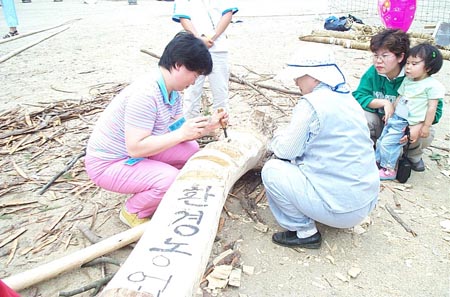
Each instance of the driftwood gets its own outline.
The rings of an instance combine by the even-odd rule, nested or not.
[[[24,51],[27,49],[32,47],[54,36],[70,28],[70,27],[67,26],[62,29],[43,38],[35,42],[29,44],[12,52],[1,57],[0,58],[0,63],[1,63]]]
[[[386,204],[385,207],[386,209],[393,218],[408,232],[412,234],[415,238],[417,235],[417,233],[410,228],[400,217],[390,206]]]
[[[240,78],[232,73],[230,74],[230,78],[234,78],[235,79],[240,83],[248,86],[257,92],[265,98],[271,105],[271,106],[280,111],[283,115],[287,115],[286,112],[277,105],[275,104],[273,104],[272,100],[265,95],[262,91],[257,88],[254,84]]]
[[[101,297],[116,296],[192,296],[199,284],[205,270],[217,229],[222,208],[232,186],[245,172],[254,167],[261,161],[265,152],[265,138],[256,135],[255,131],[237,131],[233,129],[229,133],[228,139],[210,143],[192,157],[183,168],[174,182],[165,195],[150,222],[144,234],[128,258],[102,293]]]
[[[434,145],[430,145],[430,147],[445,151],[450,152],[450,148],[439,146]]]
[[[359,42],[351,39],[347,39],[331,37],[326,37],[307,35],[305,36],[301,36],[298,38],[302,41],[321,43],[327,44],[331,44],[340,45],[346,48],[349,48],[363,50],[368,50],[369,48],[369,43],[365,42]]]
[[[86,153],[84,149],[82,152],[75,156],[71,159],[64,169],[57,174],[45,185],[42,188],[38,193],[40,195],[42,195],[57,179],[73,167],[73,166],[80,158],[84,157]]]
[[[360,33],[362,32],[360,30],[355,33],[349,31],[345,32],[341,32],[329,30],[313,30],[310,35],[299,36],[299,40],[308,42],[312,42],[328,44],[340,45],[346,48],[356,49],[361,50],[370,50],[370,40],[371,36],[377,32],[377,30],[370,30],[367,32]],[[430,35],[419,33],[409,33],[411,41],[411,46],[426,42],[434,44],[434,39]],[[450,60],[450,51],[445,49],[439,48],[442,54],[444,59]]]
[[[103,240],[98,243],[77,251],[64,257],[42,265],[30,270],[2,279],[9,287],[16,291],[20,291],[38,283],[55,277],[63,273],[76,268],[80,268],[84,264],[89,262],[103,255],[123,247],[138,240],[142,235],[148,224],[144,224],[125,231]]]
[[[59,295],[60,296],[68,297],[77,295],[90,290],[95,289],[91,296],[95,296],[100,290],[102,286],[106,284],[113,278],[114,274],[111,274],[99,280],[93,282],[89,284],[78,289],[66,292],[60,292]]]
[[[66,25],[68,25],[82,19],[73,19],[58,25],[30,32],[24,33],[20,33],[19,35],[13,36],[13,37],[0,40],[0,44],[12,41],[25,37],[29,36],[43,32],[47,31]]]

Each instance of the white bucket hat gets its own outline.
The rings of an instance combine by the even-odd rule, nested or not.
[[[292,80],[303,76],[308,75],[330,86],[334,90],[346,84],[345,77],[339,68],[336,64],[333,52],[328,47],[314,46],[302,46],[287,62],[285,68],[274,78],[284,82],[292,82]]]

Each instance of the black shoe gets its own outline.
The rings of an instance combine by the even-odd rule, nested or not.
[[[297,238],[297,231],[286,231],[282,232],[274,233],[272,237],[272,241],[276,244],[287,247],[296,247],[312,249],[316,249],[320,248],[321,244],[321,236],[320,231],[311,236],[306,238]]]
[[[421,159],[417,162],[413,162],[410,160],[411,165],[411,169],[417,172],[421,172],[425,171],[425,167],[424,163],[422,159]]]

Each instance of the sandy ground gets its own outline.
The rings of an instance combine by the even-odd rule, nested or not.
[[[414,173],[406,186],[391,182],[383,183],[379,205],[371,216],[371,224],[360,228],[340,230],[319,225],[325,241],[320,250],[296,250],[279,247],[271,243],[271,234],[279,229],[264,199],[258,205],[258,213],[269,228],[268,232],[259,232],[236,198],[230,196],[225,205],[233,217],[223,214],[225,224],[218,234],[219,240],[214,246],[211,258],[221,252],[226,244],[239,240],[240,264],[254,267],[254,274],[242,276],[240,287],[229,287],[212,293],[216,296],[246,296],[250,297],[281,296],[450,296],[450,234],[441,226],[450,220],[449,163],[450,109],[446,107],[444,116],[437,128],[434,147],[426,151],[424,157],[427,169],[424,173]],[[138,6],[129,6],[126,1],[100,1],[92,5],[72,0],[55,3],[49,0],[35,0],[30,4],[16,3],[20,21],[19,32],[24,33],[58,25],[73,20],[68,29],[32,47],[0,64],[0,114],[16,107],[29,111],[36,109],[36,104],[90,98],[93,88],[129,82],[156,64],[157,60],[139,51],[144,48],[160,55],[165,45],[181,27],[170,20],[173,2],[138,0]],[[18,178],[12,163],[16,164],[35,180],[39,181],[38,185],[28,183],[0,197],[0,243],[18,228],[25,228],[26,232],[0,248],[0,277],[5,278],[81,249],[91,244],[75,226],[80,223],[90,226],[95,233],[104,238],[127,229],[118,219],[117,212],[125,197],[93,188],[81,195],[67,195],[68,191],[54,190],[41,195],[36,194],[40,187],[64,167],[86,140],[86,132],[93,126],[88,120],[80,135],[61,135],[60,156],[38,170],[35,165],[28,166],[26,154],[9,154],[2,151],[0,165],[0,181],[2,185]],[[321,28],[325,17],[329,15],[326,1],[272,1],[243,0],[238,3],[240,9],[228,31],[232,45],[230,59],[233,73],[250,80],[266,79],[279,70],[284,60],[299,44],[298,36]],[[94,267],[74,270],[20,292],[24,296],[58,296],[58,292],[73,290],[103,277],[101,269]],[[267,104],[253,91],[238,84],[231,84],[232,125],[238,125],[248,117],[250,107],[267,111]],[[351,86],[356,87],[360,76],[371,63],[370,53],[329,45],[333,48]],[[0,45],[0,57],[33,43],[63,28],[33,35]],[[61,240],[43,242],[38,239],[45,228],[56,219]],[[395,211],[418,236],[406,231],[386,210],[386,203],[395,209],[395,197],[402,206]],[[445,100],[448,105],[450,62],[446,60],[443,68],[436,77],[445,84],[448,91]],[[13,200],[38,200],[38,207],[4,206]],[[109,255],[123,261],[131,250],[126,248]],[[347,274],[353,267],[361,271],[355,278]],[[6,33],[7,29],[1,17],[0,30]],[[287,121],[274,113],[277,122]],[[107,265],[107,274],[117,268]],[[267,92],[277,100],[279,94]],[[68,215],[57,221],[65,211]],[[77,296],[90,296],[85,292]],[[92,216],[94,209],[99,215]],[[79,176],[86,178],[82,171]]]

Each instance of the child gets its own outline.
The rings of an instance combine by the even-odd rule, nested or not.
[[[410,143],[416,142],[418,138],[425,138],[429,136],[430,132],[430,128],[433,123],[439,98],[443,98],[445,94],[445,89],[443,85],[431,76],[440,70],[443,64],[443,58],[439,50],[435,47],[427,43],[423,43],[411,48],[405,66],[405,78],[398,90],[399,96],[396,101],[394,114],[388,119],[376,146],[376,159],[381,168],[379,169],[380,180],[392,180],[396,178],[396,163],[401,153],[402,147],[407,143],[399,141],[404,137],[405,128],[409,125],[412,132],[410,138]]]
[[[238,10],[233,4],[234,1],[200,0],[176,0],[174,6],[174,13],[172,18],[175,22],[179,22],[185,30],[190,32],[202,40],[209,49],[213,62],[213,69],[211,73],[208,77],[213,99],[213,111],[222,108],[228,111],[228,83],[229,77],[228,54],[228,48],[227,37],[224,33],[231,21],[232,17]],[[201,97],[205,80],[205,76],[201,75],[196,81],[194,85],[190,86],[184,93],[183,102],[184,115],[188,118],[194,117],[200,115],[201,103]]]
[[[86,152],[85,163],[87,174],[96,185],[110,191],[131,195],[122,208],[119,215],[120,220],[128,226],[133,227],[149,220],[155,211],[164,195],[188,159],[199,150],[199,145],[195,140],[220,127],[219,121],[228,121],[227,112],[215,113],[210,118],[205,116],[185,120],[182,116],[182,105],[180,92],[189,85],[193,84],[199,75],[208,75],[212,69],[212,61],[208,50],[204,43],[190,33],[183,32],[176,35],[165,48],[156,71],[145,75],[125,88],[114,98],[101,115],[89,139]]]

